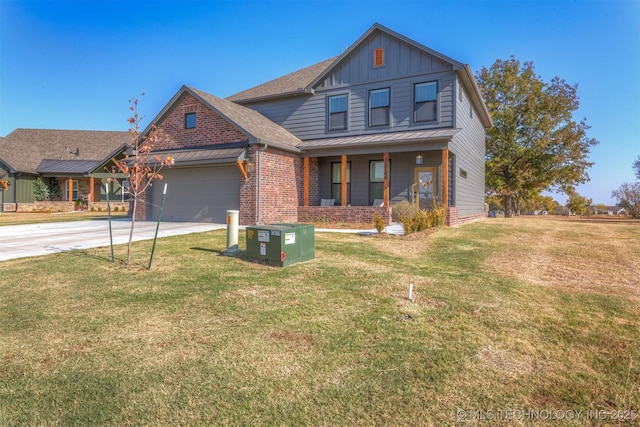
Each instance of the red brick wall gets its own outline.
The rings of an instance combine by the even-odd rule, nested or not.
[[[255,165],[257,153],[256,146],[250,146],[247,150],[248,158],[252,160],[253,164],[253,171],[248,171],[248,177],[246,181],[241,181],[240,188],[240,204],[239,221],[240,225],[252,225],[256,223],[257,219],[257,214],[256,210],[257,206],[257,194],[256,190],[257,186],[257,168]]]
[[[189,94],[185,94],[163,120],[157,124],[157,129],[162,139],[153,145],[155,150],[164,149],[183,148],[244,141],[249,138],[220,116],[204,105]],[[185,129],[185,114],[196,112],[196,127],[191,129]]]
[[[386,225],[391,224],[391,216],[392,208],[365,206],[312,206],[302,207],[298,207],[298,222],[309,222],[320,223],[324,222],[335,223],[350,223],[371,224],[372,229],[374,226],[373,214],[377,211],[383,218]]]
[[[298,206],[302,203],[303,193],[303,161],[297,154],[275,149],[269,148],[259,153],[260,158],[257,164],[257,170],[260,174],[260,190],[259,194],[260,204],[260,216],[259,221],[263,223],[276,222],[296,222],[298,218]]]

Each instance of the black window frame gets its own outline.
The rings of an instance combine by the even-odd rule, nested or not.
[[[384,199],[384,160],[376,159],[369,161],[369,205],[372,205],[375,199]],[[380,181],[374,181],[372,174],[372,166],[377,163],[381,163],[383,168],[382,172],[382,176]],[[389,171],[391,167],[391,162],[389,159]],[[390,177],[390,171],[389,174]]]
[[[336,94],[328,97],[328,103],[327,107],[328,113],[328,121],[327,126],[329,131],[340,131],[347,130],[348,126],[348,121],[349,99],[348,94]],[[344,110],[332,111],[332,100],[339,98],[345,98],[345,105]],[[338,117],[342,115],[342,124],[334,127],[334,118]]]
[[[335,205],[341,205],[341,172],[342,162],[331,162],[331,198],[335,200]],[[347,161],[347,204],[351,204],[351,161]],[[340,172],[337,176],[340,181],[334,181],[334,167],[337,165],[339,168],[339,172]]]
[[[196,126],[196,114],[195,112],[185,113],[185,119],[184,123],[185,129],[194,129]]]
[[[432,81],[416,83],[414,85],[414,104],[413,113],[414,123],[419,123],[438,122],[438,80]],[[435,95],[433,99],[429,98],[424,100],[418,100],[418,87],[422,86],[425,85],[435,85]],[[429,111],[430,109],[433,113],[431,118],[419,118],[419,114],[425,111]],[[431,104],[432,109],[428,108]]]
[[[390,106],[391,100],[390,87],[385,87],[387,88],[382,88],[369,90],[369,96],[368,98],[369,106],[368,110],[369,114],[369,127],[377,127],[390,126]],[[372,99],[372,95],[375,93],[380,93],[384,91],[386,91],[387,95],[387,101],[385,105],[373,106]],[[380,116],[379,110],[384,113],[384,122],[379,122],[373,119],[374,116]]]

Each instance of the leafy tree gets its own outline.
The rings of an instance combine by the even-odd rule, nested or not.
[[[131,155],[121,160],[111,159],[115,165],[111,171],[114,176],[110,179],[112,183],[118,181],[115,176],[118,172],[124,174],[129,183],[128,192],[132,201],[130,233],[127,250],[127,264],[131,264],[131,250],[137,210],[137,203],[145,203],[145,192],[154,180],[164,179],[160,172],[164,168],[173,164],[173,158],[169,156],[163,159],[159,156],[152,154],[153,148],[162,138],[154,127],[144,137],[140,132],[140,122],[145,118],[138,113],[138,98],[129,100],[132,116],[127,119],[129,124],[129,132],[131,136],[131,144],[130,149]]]
[[[48,188],[49,194],[49,200],[54,200],[62,194],[62,191],[56,178],[51,178],[49,182]]]
[[[34,197],[36,201],[45,201],[49,199],[49,188],[39,176],[33,182],[33,191]]]
[[[590,206],[592,203],[592,199],[588,199],[582,196],[574,191],[569,191],[569,196],[567,202],[567,206],[570,211],[576,214],[581,215],[589,215],[590,211]]]
[[[621,207],[625,208],[629,214],[634,219],[640,219],[640,181],[633,183],[624,183],[617,189],[612,191],[612,197],[618,200]]]
[[[486,157],[487,187],[490,193],[501,195],[504,199],[505,217],[511,217],[512,198],[518,195],[538,194],[545,189],[569,191],[577,184],[586,182],[589,178],[585,170],[592,165],[587,159],[591,147],[599,143],[594,139],[588,138],[586,133],[589,128],[584,118],[577,122],[572,117],[579,107],[576,85],[572,86],[556,76],[548,84],[535,74],[532,61],[522,64],[513,56],[507,60],[498,60],[489,68],[483,67],[476,76],[492,118],[494,126],[487,131]]]

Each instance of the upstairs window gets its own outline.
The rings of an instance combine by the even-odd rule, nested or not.
[[[369,91],[369,126],[388,126],[390,121],[390,92],[389,88],[373,90]]]
[[[343,130],[347,128],[348,103],[348,99],[346,94],[342,95],[333,96],[329,97],[329,122],[328,127],[330,131],[339,130]]]
[[[437,121],[437,82],[428,82],[424,83],[416,84],[414,90],[414,97],[415,101],[414,106],[414,122],[418,122]]]
[[[191,129],[196,127],[196,113],[189,113],[185,114],[185,129]]]
[[[384,66],[384,48],[378,48],[374,49],[374,67],[380,67]]]

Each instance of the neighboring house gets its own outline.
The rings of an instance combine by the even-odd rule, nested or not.
[[[607,209],[607,215],[612,216],[623,216],[627,215],[627,210],[624,208],[620,206],[608,206]]]
[[[0,180],[8,181],[8,187],[5,191],[0,188],[0,211],[19,211],[22,205],[31,205],[34,201],[33,181],[39,176],[50,187],[56,183],[60,191],[59,201],[73,201],[84,197],[90,202],[96,202],[106,199],[106,195],[103,181],[108,175],[104,168],[113,164],[110,159],[122,157],[130,142],[130,134],[125,132],[29,129],[17,129],[0,140]],[[121,186],[115,184],[109,189],[113,200],[123,199]]]
[[[162,170],[168,189],[163,214],[164,220],[225,222],[227,210],[240,210],[240,223],[328,221],[369,222],[377,211],[389,222],[393,204],[406,201],[420,208],[430,208],[434,202],[447,206],[447,224],[455,224],[484,216],[485,164],[485,130],[492,122],[469,67],[376,23],[341,55],[319,63],[223,99],[184,85],[155,118],[144,133],[154,125],[165,138],[154,149],[157,154],[174,156],[175,166]],[[164,185],[154,185],[147,194],[148,204],[139,204],[138,217],[156,219]]]

